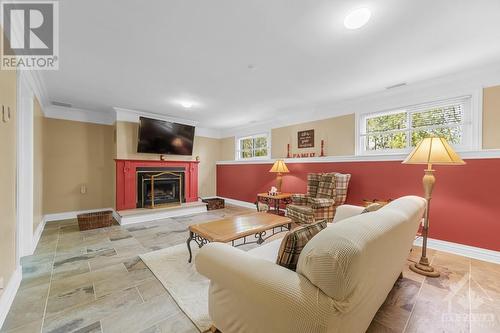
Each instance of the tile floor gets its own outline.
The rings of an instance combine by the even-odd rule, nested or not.
[[[230,206],[225,209],[189,216],[125,226],[114,226],[109,228],[80,232],[75,219],[48,223],[34,255],[22,259],[23,279],[14,303],[0,332],[5,333],[45,332],[112,333],[198,332],[147,267],[143,263],[137,255],[186,242],[188,225],[249,211],[244,208]],[[404,273],[404,278],[398,281],[369,328],[368,332],[500,332],[500,265],[493,264],[436,251],[430,251],[430,257],[434,264],[442,273],[442,277],[435,279],[424,278],[406,269]],[[415,248],[408,260],[418,260],[419,249]]]

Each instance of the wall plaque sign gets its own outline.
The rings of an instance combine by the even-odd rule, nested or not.
[[[299,131],[298,134],[298,148],[309,148],[314,147],[314,129],[310,129],[312,130]]]

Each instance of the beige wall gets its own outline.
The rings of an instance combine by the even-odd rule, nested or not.
[[[10,108],[11,112],[11,120],[5,123],[0,119],[0,182],[1,186],[0,195],[0,279],[4,287],[8,284],[16,268],[16,161],[16,70],[0,70],[0,103],[5,109]]]
[[[271,134],[272,154],[272,158],[282,158],[286,157],[287,151],[287,144],[290,143],[291,153],[309,153],[314,152],[318,157],[320,153],[320,141],[324,139],[324,153],[328,156],[353,155],[355,152],[355,118],[354,114],[330,118],[318,121],[310,122],[284,127],[272,129]],[[297,131],[314,129],[315,139],[315,147],[298,149],[297,144]]]
[[[194,141],[193,152],[193,156],[199,156],[200,159],[198,175],[199,179],[198,192],[199,197],[208,197],[216,195],[216,163],[220,158],[220,140],[218,139],[196,136]]]
[[[43,218],[43,185],[44,147],[43,142],[44,116],[39,101],[35,97],[33,101],[34,121],[33,125],[34,129],[33,138],[34,142],[33,149],[34,164],[33,177],[33,233],[36,231]]]
[[[44,209],[45,214],[93,209],[114,207],[114,161],[113,126],[45,118],[44,139]],[[82,195],[81,190],[82,185],[86,186],[87,192]]]
[[[500,149],[500,86],[496,86],[492,87],[486,88],[483,91],[483,149]]]
[[[220,160],[234,160],[235,158],[235,137],[228,137],[226,138],[220,139],[221,153]]]

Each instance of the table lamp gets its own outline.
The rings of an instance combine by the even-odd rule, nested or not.
[[[276,160],[274,164],[269,172],[273,173],[277,173],[276,180],[276,185],[278,193],[282,192],[281,191],[282,183],[282,173],[288,173],[289,171],[286,165],[283,160]]]
[[[434,137],[430,137],[422,140],[402,163],[405,164],[427,164],[427,169],[424,170],[423,184],[425,197],[427,202],[422,233],[423,240],[421,257],[418,263],[410,265],[411,270],[422,275],[430,277],[437,277],[440,275],[429,263],[426,253],[427,242],[429,226],[429,217],[430,203],[435,182],[434,171],[431,165],[462,165],[466,163],[460,157],[452,148],[444,138]]]

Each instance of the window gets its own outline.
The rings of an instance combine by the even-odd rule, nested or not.
[[[417,145],[424,137],[437,136],[446,138],[449,143],[461,150],[470,149],[472,145],[471,109],[471,96],[444,101],[424,104],[390,111],[371,114],[361,115],[359,126],[359,145],[361,153],[375,153],[406,152]]]
[[[237,139],[236,144],[236,155],[237,159],[267,158],[269,158],[269,153],[268,134],[260,134],[258,135],[248,136]]]

